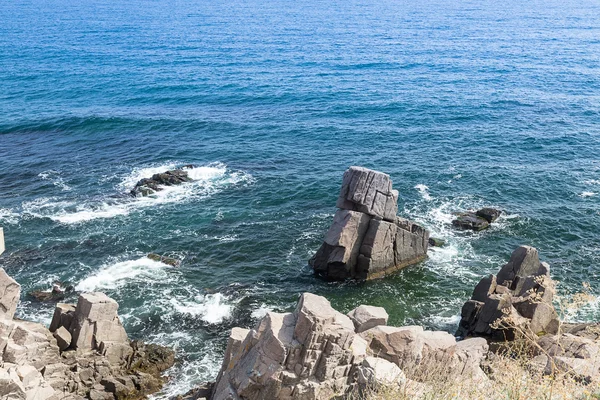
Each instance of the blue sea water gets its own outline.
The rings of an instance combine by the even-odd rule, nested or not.
[[[518,244],[536,245],[565,297],[579,290],[582,282],[589,282],[595,296],[600,294],[600,7],[599,1],[378,1],[194,1],[11,1],[0,3],[0,226],[4,226],[7,249],[0,264],[23,285],[18,316],[48,323],[53,306],[34,302],[26,292],[48,288],[54,279],[71,282],[79,290],[102,290],[119,301],[121,317],[130,336],[178,348],[178,363],[171,373],[174,378],[161,396],[183,392],[199,382],[215,378],[229,330],[234,326],[251,327],[268,310],[289,311],[304,290],[324,295],[344,313],[362,303],[385,306],[394,324],[417,324],[454,331],[461,306],[481,276],[498,270]],[[429,260],[383,280],[359,284],[326,283],[314,277],[307,265],[331,222],[343,171],[354,164],[389,172],[400,195],[400,214],[419,221],[449,245],[431,250]],[[192,162],[196,182],[163,192],[157,198],[133,199],[126,196],[136,181],[153,173]],[[453,212],[486,205],[508,211],[488,232],[454,232],[449,225]],[[567,318],[598,321],[600,310],[596,300]],[[151,251],[182,259],[179,269],[144,258]]]

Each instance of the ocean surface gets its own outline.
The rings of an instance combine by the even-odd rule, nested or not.
[[[102,291],[119,301],[122,320],[130,336],[175,347],[179,358],[171,382],[158,397],[168,397],[216,376],[229,330],[234,326],[252,327],[267,311],[290,311],[303,291],[324,295],[344,313],[363,303],[385,306],[393,324],[418,324],[454,332],[461,306],[481,276],[497,271],[518,244],[537,246],[565,297],[580,290],[583,281],[590,283],[593,294],[600,295],[600,2],[596,1],[319,1],[123,1],[12,0],[0,2],[0,224],[5,230],[7,252],[0,258],[0,265],[23,285],[18,317],[49,323],[54,305],[36,303],[27,292],[49,289],[54,279],[71,283],[79,291]],[[392,277],[368,283],[328,283],[315,278],[307,264],[331,222],[344,170],[354,164],[389,172],[400,195],[400,214],[418,221],[449,244],[431,250],[428,261],[406,269]],[[155,198],[131,198],[126,195],[139,179],[185,164],[196,164],[194,182],[160,192]],[[495,226],[482,233],[456,232],[450,226],[453,211],[492,205],[507,211]],[[564,310],[571,320],[599,320],[600,309],[594,300],[580,310]],[[181,259],[178,269],[146,258],[151,251]]]

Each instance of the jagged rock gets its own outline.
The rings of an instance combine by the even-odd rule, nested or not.
[[[383,307],[377,307],[373,306],[361,305],[347,314],[354,324],[356,333],[360,333],[379,325],[386,325],[389,317],[387,313]]]
[[[60,351],[64,351],[65,350],[70,346],[72,339],[72,337],[68,330],[64,327],[62,326],[56,330],[53,334],[56,340],[59,347]]]
[[[212,395],[212,400],[231,399],[314,399],[345,398],[375,383],[400,384],[405,381],[405,373],[427,367],[427,359],[443,365],[442,374],[458,374],[464,377],[479,370],[479,376],[484,376],[479,366],[487,350],[487,343],[476,339],[459,346],[452,335],[445,332],[424,331],[421,327],[405,327],[397,328],[380,325],[358,334],[351,319],[335,310],[325,298],[308,293],[303,293],[293,314],[268,313],[253,330],[233,330]],[[356,310],[364,310],[367,306],[360,306]]]
[[[366,357],[363,361],[361,366],[357,370],[357,380],[359,385],[363,386],[377,390],[380,386],[397,385],[401,385],[407,380],[403,372],[397,365],[382,358],[370,357]]]
[[[397,206],[398,192],[392,189],[392,182],[389,175],[376,171],[360,167],[351,167],[344,173],[342,186],[336,206],[341,209],[354,210],[384,219],[393,222],[397,212]]]
[[[74,287],[71,285],[63,285],[63,283],[57,281],[53,283],[51,290],[36,290],[28,293],[28,295],[38,301],[43,302],[57,302],[65,299],[66,295],[74,291]]]
[[[0,319],[13,319],[20,297],[20,285],[6,273],[4,269],[0,267]]]
[[[178,185],[183,183],[193,181],[185,170],[181,169],[174,169],[176,170],[171,170],[161,173],[154,174],[151,178],[145,178],[138,181],[130,193],[133,197],[144,196],[148,196],[154,194],[155,192],[163,190],[163,186],[169,186]]]
[[[81,400],[85,397],[92,399],[140,399],[160,389],[165,381],[161,374],[174,364],[174,352],[157,345],[146,345],[140,342],[130,343],[117,315],[118,303],[101,293],[87,293],[80,296],[77,305],[57,304],[51,325],[52,332],[41,324],[14,319],[0,318],[0,399],[51,400]],[[7,296],[0,298],[1,304],[9,304],[14,292],[6,290]],[[12,280],[3,277],[10,287],[16,287]]]
[[[178,267],[181,263],[181,261],[177,259],[165,256],[160,255],[155,253],[151,253],[147,255],[148,258],[154,261],[161,262],[161,263],[175,267]]]
[[[339,199],[336,205],[339,209],[334,216],[333,222],[326,235],[323,244],[309,262],[317,274],[331,280],[356,279],[360,280],[371,279],[384,276],[408,265],[422,261],[426,256],[429,234],[426,230],[414,223],[396,216],[398,192],[391,189],[392,182],[387,174],[359,167],[351,167],[345,172]]]
[[[461,314],[461,321],[457,332],[457,336],[486,336],[502,340],[513,338],[515,330],[525,330],[537,335],[545,333],[557,333],[559,326],[558,316],[552,303],[555,290],[553,282],[550,278],[548,264],[540,262],[537,249],[526,246],[521,246],[514,251],[508,263],[502,267],[497,276],[492,275],[482,279],[476,287],[470,300],[464,304]]]

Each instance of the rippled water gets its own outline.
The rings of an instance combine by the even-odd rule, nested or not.
[[[130,336],[177,347],[179,360],[165,394],[186,391],[191,385],[215,377],[230,327],[251,326],[268,310],[291,310],[300,292],[309,291],[327,296],[343,312],[363,303],[385,306],[394,324],[415,323],[453,331],[461,305],[481,276],[497,270],[519,243],[537,246],[565,294],[576,292],[586,280],[597,295],[600,278],[600,5],[596,2],[448,2],[280,1],[198,2],[134,1],[38,2],[19,0],[0,3],[0,225],[5,229],[7,250],[0,264],[24,286],[19,316],[49,322],[53,306],[33,302],[25,293],[48,288],[54,279],[71,282],[79,290],[102,290],[119,301],[123,321]],[[400,213],[418,221],[449,242],[446,248],[432,249],[428,261],[378,282],[334,284],[316,280],[305,262],[317,249],[332,218],[343,171],[354,164],[389,172],[401,194]],[[155,198],[133,199],[126,195],[137,180],[158,171],[190,163],[199,165],[194,182],[162,192]],[[454,232],[448,224],[454,211],[486,205],[507,210],[499,223],[483,233]],[[183,260],[178,269],[144,258],[153,251]],[[573,318],[599,319],[597,304],[592,303]]]

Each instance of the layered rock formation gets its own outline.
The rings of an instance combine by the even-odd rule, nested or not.
[[[549,275],[549,264],[541,263],[536,249],[528,246],[521,246],[513,252],[508,263],[502,267],[497,276],[492,275],[483,278],[475,288],[471,299],[464,304],[461,313],[461,319],[457,336],[484,336],[498,340],[511,339],[514,335],[514,331],[518,330],[530,332],[538,336],[547,333],[555,334],[559,327],[559,319],[552,303],[555,292],[554,284]]]
[[[188,172],[184,169],[190,169],[194,166],[189,165],[179,169],[169,170],[162,173],[158,173],[149,178],[144,178],[137,182],[133,189],[130,192],[131,196],[135,197],[144,196],[148,196],[154,194],[155,192],[163,190],[163,186],[168,186],[179,185],[183,183],[192,181],[193,179],[188,176]]]
[[[488,350],[486,341],[478,337],[457,343],[453,336],[445,332],[432,332],[416,326],[400,327],[389,327],[384,325],[388,317],[384,310],[362,306],[349,313],[354,320],[332,308],[325,298],[308,293],[303,293],[293,313],[268,313],[253,330],[234,328],[231,333],[222,366],[212,393],[212,400],[237,399],[325,399],[356,394],[373,385],[386,384],[400,384],[419,377],[421,368],[430,368],[432,361],[443,366],[437,373],[460,376],[464,379],[486,379],[479,365]]]
[[[58,304],[49,330],[38,323],[12,319],[20,297],[20,286],[0,268],[0,399],[52,400],[59,399],[137,399],[160,389],[164,381],[160,374],[174,363],[174,351],[159,346],[130,342],[117,316],[118,304],[103,293],[87,293],[80,296],[77,305]]]
[[[422,227],[410,221],[397,216],[398,191],[392,189],[392,181],[387,174],[360,167],[350,167],[344,174],[341,191],[336,205],[339,209],[334,216],[333,222],[325,236],[324,243],[309,262],[316,273],[328,279],[335,280],[355,279],[362,280],[380,277],[404,267],[424,260],[427,252],[429,233]]]

